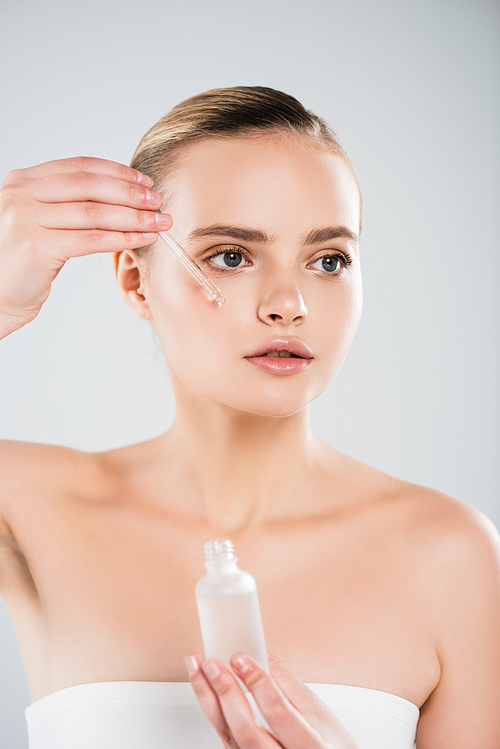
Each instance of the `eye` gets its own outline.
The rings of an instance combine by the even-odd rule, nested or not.
[[[205,258],[208,261],[220,268],[235,268],[242,267],[247,254],[241,247],[226,247],[225,249],[217,251]]]
[[[352,261],[344,256],[331,254],[329,255],[325,255],[319,258],[310,265],[317,270],[323,270],[332,273],[336,272],[349,265]],[[317,264],[321,264],[318,267]]]
[[[213,261],[214,257],[223,262],[216,262],[214,261],[216,265],[225,265],[229,267],[236,267],[242,263],[243,257],[241,253],[232,251],[228,251],[223,253],[219,253],[215,256],[211,256]]]

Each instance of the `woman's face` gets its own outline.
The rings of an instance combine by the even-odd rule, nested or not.
[[[356,181],[343,158],[316,148],[305,136],[273,134],[255,137],[212,138],[185,147],[167,184],[174,198],[162,207],[173,216],[172,235],[220,289],[227,302],[221,306],[209,300],[205,293],[161,241],[150,251],[143,286],[151,316],[169,364],[174,390],[193,396],[198,394],[242,411],[271,416],[288,416],[302,409],[328,387],[342,365],[359,322],[362,305],[362,289],[357,238],[360,222],[360,200]],[[304,343],[310,350],[310,360],[268,357],[247,358],[257,349],[268,344],[275,350],[275,341]]]

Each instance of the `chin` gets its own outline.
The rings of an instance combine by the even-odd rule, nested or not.
[[[257,397],[250,399],[242,399],[238,402],[232,401],[218,401],[238,411],[258,416],[266,417],[283,418],[289,417],[305,409],[314,398],[310,399],[300,398],[286,398],[282,395],[281,397],[267,398]]]
[[[285,408],[274,408],[270,407],[267,409],[239,409],[245,412],[258,416],[272,418],[283,418],[290,417],[306,408],[308,405],[304,405],[299,408],[295,409]]]
[[[215,372],[196,380],[178,373],[172,362],[168,362],[170,377],[176,397],[184,397],[184,393],[190,401],[190,392],[194,397],[194,404],[201,396],[200,407],[204,399],[237,412],[265,417],[284,418],[292,416],[303,410],[328,387],[329,382],[317,377],[312,380],[292,383],[291,378],[276,378],[277,382],[258,383],[245,381],[236,371],[233,377],[228,377],[227,373]]]
[[[317,377],[294,381],[290,378],[279,378],[273,383],[267,383],[267,386],[257,387],[247,390],[240,399],[240,409],[261,416],[282,418],[292,416],[306,409],[328,387],[329,382]]]

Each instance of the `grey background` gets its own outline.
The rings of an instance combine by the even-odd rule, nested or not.
[[[313,427],[324,440],[344,452],[399,477],[441,490],[480,508],[500,527],[499,416],[500,347],[498,219],[500,103],[499,3],[486,0],[389,0],[207,2],[188,0],[178,2],[83,1],[0,2],[0,42],[1,109],[0,172],[71,155],[93,155],[127,163],[143,133],[172,106],[188,96],[217,86],[266,85],[291,93],[333,125],[350,154],[360,179],[365,204],[362,248],[365,294],[363,320],[345,365],[333,385],[312,407]],[[163,358],[148,325],[136,318],[117,293],[110,257],[92,257],[71,261],[60,274],[38,319],[0,344],[0,438],[62,444],[93,452],[151,438],[168,428],[174,411]],[[0,749],[24,749],[27,745],[23,711],[30,699],[9,615],[0,601]]]

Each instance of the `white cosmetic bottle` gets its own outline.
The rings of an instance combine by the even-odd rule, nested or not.
[[[236,652],[249,653],[269,674],[269,668],[262,621],[255,580],[252,575],[238,568],[233,545],[228,539],[217,539],[204,544],[207,574],[196,583],[195,593],[206,660],[213,657],[219,660],[236,676],[230,665],[230,659]],[[244,692],[248,694],[248,689],[240,679],[236,678]]]

